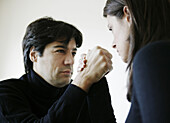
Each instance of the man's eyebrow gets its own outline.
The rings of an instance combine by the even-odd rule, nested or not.
[[[53,48],[62,48],[67,49],[67,47],[63,45],[55,45],[57,46],[53,46]],[[77,51],[77,48],[74,48],[71,50],[76,51]]]
[[[63,45],[56,45],[52,47],[55,48],[63,48],[67,49],[67,47]]]

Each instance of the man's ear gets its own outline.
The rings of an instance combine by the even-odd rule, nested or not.
[[[31,47],[30,50],[29,57],[32,62],[37,62],[37,60],[38,52],[34,50],[36,49],[33,47]]]
[[[131,24],[131,20],[132,21],[130,12],[128,8],[128,6],[124,6],[123,8],[124,16],[127,22]]]

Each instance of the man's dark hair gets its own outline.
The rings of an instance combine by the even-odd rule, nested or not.
[[[76,47],[79,48],[82,44],[82,34],[77,28],[72,25],[61,21],[57,21],[50,17],[45,17],[37,20],[36,20],[30,24],[28,26],[26,30],[25,36],[24,36],[22,44],[23,48],[24,61],[25,71],[27,73],[33,68],[33,64],[29,57],[30,49],[30,48],[34,47],[34,50],[39,52],[39,55],[42,56],[46,45],[55,41],[60,40],[58,39],[63,39],[63,42],[64,40],[67,45],[71,38],[74,38],[76,42]]]

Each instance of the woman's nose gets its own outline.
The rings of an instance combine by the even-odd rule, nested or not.
[[[112,48],[116,48],[116,45],[113,41],[112,46]]]

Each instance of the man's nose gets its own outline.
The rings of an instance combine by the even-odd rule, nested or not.
[[[74,58],[72,54],[73,53],[68,53],[65,58],[64,64],[67,65],[73,65],[74,63]]]

